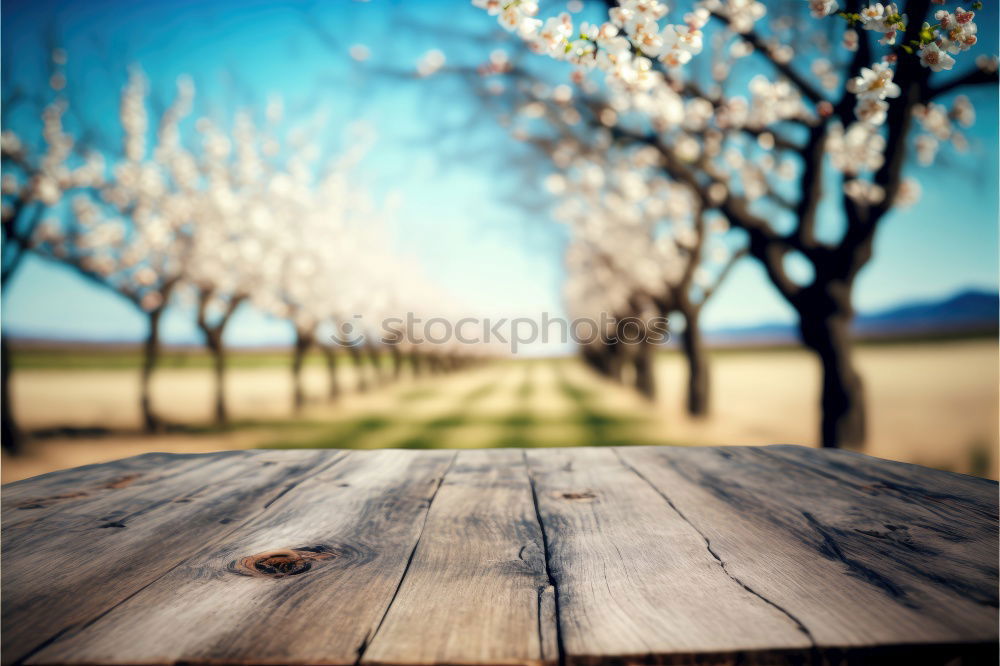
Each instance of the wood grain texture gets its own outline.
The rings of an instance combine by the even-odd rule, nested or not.
[[[427,510],[455,453],[447,452],[376,451],[343,453],[330,467],[302,481],[232,532],[206,541],[190,542],[185,561],[97,620],[65,636],[31,658],[28,663],[173,663],[179,661],[275,664],[299,663],[354,664],[387,611],[419,538]]]
[[[793,619],[733,578],[707,548],[703,538],[660,494],[619,461],[613,450],[581,448],[526,452],[549,550],[549,567],[555,582],[560,634],[566,660],[572,663],[600,663],[615,658],[643,661],[689,660],[696,653],[715,659],[721,654],[745,661],[764,650],[786,655],[805,655],[811,642]]]
[[[526,664],[553,663],[557,658],[553,597],[546,571],[544,547],[521,451],[503,449],[493,451],[461,451],[436,497],[410,567],[387,616],[363,656],[362,664]]]
[[[78,503],[67,503],[42,523],[19,523],[4,531],[2,581],[3,660],[8,663],[23,659],[73,629],[83,627],[182,563],[204,539],[226,532],[262,510],[266,503],[313,472],[330,457],[323,452],[292,452],[288,454],[238,452],[176,459],[181,469],[172,474],[170,463],[160,465],[169,482],[145,486],[135,483]],[[21,511],[4,511],[4,521],[20,518]],[[91,488],[95,484],[84,482],[80,488]],[[106,478],[98,473],[98,483]]]
[[[621,458],[654,486],[700,534],[731,575],[792,616],[808,630],[811,641],[826,654],[864,654],[863,648],[880,645],[883,658],[891,653],[886,647],[927,644],[956,645],[950,656],[976,659],[995,652],[997,636],[997,495],[995,483],[900,465],[844,452],[819,452],[799,447],[618,449]],[[933,477],[943,491],[922,484]]]
[[[39,477],[3,487],[2,576],[3,663],[56,664],[552,664],[621,663],[704,664],[992,664],[997,662],[998,511],[997,483],[844,452],[787,447],[682,448],[638,447],[469,451],[257,451],[178,456],[154,454]]]
[[[38,521],[70,506],[78,506],[134,484],[147,485],[160,482],[182,471],[189,465],[204,460],[203,456],[150,453],[101,464],[90,465],[50,473],[5,485],[2,494],[2,508],[5,515],[3,526],[4,531],[18,524]],[[229,455],[241,455],[238,451]]]

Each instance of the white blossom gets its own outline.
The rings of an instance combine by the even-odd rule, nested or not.
[[[882,100],[888,98],[897,98],[901,93],[901,89],[893,80],[893,69],[886,63],[876,63],[870,68],[862,68],[858,76],[848,81],[847,90],[861,98]]]
[[[766,15],[766,6],[755,0],[709,0],[703,3],[704,7],[727,18],[731,28],[734,32],[743,34],[751,31],[755,23]]]
[[[864,122],[874,125],[881,125],[885,122],[889,105],[885,101],[875,98],[859,98],[855,107],[855,115],[858,120]]]
[[[836,0],[808,0],[811,14],[815,18],[823,18],[833,14],[840,8]]]
[[[904,208],[914,206],[920,201],[922,194],[922,188],[917,180],[910,178],[905,178],[900,183],[893,201],[893,205]]]
[[[853,52],[857,51],[859,43],[859,36],[856,30],[850,28],[846,30],[845,29],[842,40],[842,46],[848,51]]]
[[[847,174],[856,175],[862,172],[873,171],[881,167],[884,162],[885,139],[879,134],[874,126],[868,123],[856,122],[849,126],[846,132],[838,122],[832,125],[827,136],[826,148],[834,168]]]
[[[446,59],[445,55],[441,50],[433,49],[424,54],[418,61],[416,69],[418,76],[425,77],[430,76],[438,71],[444,66]]]
[[[956,61],[946,52],[941,50],[936,43],[932,42],[923,46],[918,52],[921,66],[930,68],[933,72],[938,72],[944,70],[950,70]]]
[[[862,179],[853,179],[845,182],[843,186],[843,190],[846,196],[858,203],[865,205],[876,205],[882,203],[885,198],[885,190],[881,186]]]
[[[945,10],[940,10],[935,13],[935,18],[940,26],[938,33],[941,48],[949,53],[954,55],[969,49],[977,43],[977,26],[973,20],[976,13],[958,7],[953,14]]]

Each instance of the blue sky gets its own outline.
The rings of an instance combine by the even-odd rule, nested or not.
[[[25,81],[40,80],[42,35],[53,27],[70,54],[69,81],[86,122],[101,129],[113,143],[119,91],[127,63],[140,63],[159,95],[166,99],[178,74],[191,74],[198,85],[199,111],[226,117],[234,108],[262,104],[269,94],[280,94],[293,114],[327,108],[332,120],[331,137],[350,120],[363,116],[379,128],[379,146],[365,162],[366,177],[381,191],[398,190],[405,201],[394,227],[399,251],[418,257],[429,276],[455,297],[486,312],[506,315],[561,311],[561,232],[545,219],[501,200],[495,195],[513,167],[503,169],[504,135],[485,111],[468,132],[435,133],[443,124],[467,117],[475,102],[447,84],[432,82],[433,90],[368,74],[345,55],[350,45],[363,42],[373,51],[368,66],[411,67],[429,47],[443,46],[451,62],[480,62],[494,45],[440,40],[425,27],[437,23],[489,35],[496,24],[467,0],[404,2],[335,0],[310,3],[92,0],[86,3],[42,1],[3,3],[4,51]],[[968,154],[947,153],[934,169],[907,168],[924,185],[921,206],[891,213],[879,230],[874,259],[858,280],[855,303],[864,311],[908,300],[945,295],[969,286],[997,288],[997,90],[975,90],[978,117]],[[67,270],[33,259],[26,263],[5,295],[2,318],[11,333],[77,339],[137,340],[144,334],[144,320],[114,294],[83,282]],[[706,310],[706,324],[715,327],[792,319],[792,315],[754,261],[740,264]],[[244,309],[226,334],[232,344],[267,344],[288,341],[291,332],[285,324]],[[181,305],[168,315],[164,335],[169,342],[198,342],[190,312]],[[983,50],[996,51],[996,7],[979,21]],[[494,147],[490,159],[469,158],[460,151],[469,145]]]

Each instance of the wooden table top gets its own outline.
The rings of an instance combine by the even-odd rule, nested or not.
[[[996,663],[998,632],[998,527],[996,482],[843,452],[781,446],[718,448],[609,448],[400,451],[240,451],[202,455],[154,454],[58,472],[3,486],[2,543],[2,658],[5,663],[507,664],[566,663]]]

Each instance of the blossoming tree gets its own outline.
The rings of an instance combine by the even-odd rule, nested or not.
[[[239,112],[234,120],[231,139],[206,117],[198,120],[202,146],[199,162],[201,185],[194,198],[196,209],[196,226],[184,281],[194,290],[196,302],[196,321],[213,360],[215,385],[214,418],[220,425],[228,420],[225,373],[226,365],[225,331],[237,309],[266,283],[268,264],[267,249],[272,243],[271,215],[266,179],[274,175],[266,160],[266,154],[275,149],[266,137],[261,138],[248,114]]]
[[[99,185],[102,181],[104,169],[101,155],[92,151],[80,157],[76,138],[63,126],[68,104],[63,92],[66,82],[63,69],[66,62],[66,52],[55,48],[51,55],[50,77],[48,83],[50,97],[40,112],[39,137],[22,136],[10,129],[9,116],[29,95],[16,86],[9,77],[9,69],[5,67],[3,85],[3,131],[0,135],[0,156],[3,174],[0,183],[2,230],[2,288],[5,293],[31,245],[33,236],[46,215],[59,208],[69,194]],[[6,450],[16,451],[20,448],[21,434],[13,415],[11,395],[9,388],[11,367],[7,337],[3,331],[0,354],[2,395],[2,433],[0,437]]]
[[[149,120],[146,104],[147,84],[139,69],[133,69],[121,96],[120,117],[124,140],[123,157],[112,165],[110,176],[93,193],[74,196],[69,214],[51,217],[36,229],[31,244],[36,251],[74,267],[83,276],[113,290],[134,305],[147,318],[147,336],[144,344],[140,388],[140,405],[144,427],[153,432],[164,425],[153,408],[150,385],[160,352],[160,323],[172,294],[182,281],[192,245],[194,209],[192,205],[198,174],[192,157],[179,142],[177,125],[189,110],[194,87],[181,80],[174,103],[164,111],[156,131],[156,145],[152,152],[147,147]]]
[[[585,347],[589,360],[610,356],[595,365],[607,374],[618,375],[620,363],[613,358],[625,353],[623,360],[633,365],[636,388],[650,399],[655,393],[654,350],[666,337],[666,326],[656,322],[678,311],[685,319],[680,341],[688,364],[687,410],[696,417],[707,414],[709,406],[709,370],[700,327],[700,311],[745,250],[731,251],[723,219],[708,220],[689,187],[660,175],[661,155],[647,146],[622,151],[612,148],[609,132],[596,132],[597,140],[589,144],[580,143],[579,135],[563,135],[551,157],[561,170],[547,179],[547,185],[560,202],[555,215],[570,226],[572,240],[567,256],[568,273],[567,296],[575,311],[595,320],[602,313],[615,313],[617,324],[601,344]],[[580,298],[598,299],[583,307]]]
[[[619,145],[652,146],[663,156],[662,170],[671,180],[688,186],[703,210],[716,212],[747,236],[749,254],[763,266],[771,282],[798,315],[800,339],[819,358],[822,367],[820,440],[825,447],[862,443],[866,423],[862,383],[853,363],[850,342],[853,285],[871,256],[876,231],[890,210],[913,200],[918,187],[903,177],[903,166],[912,155],[926,165],[946,139],[960,148],[963,140],[956,126],[970,123],[974,113],[967,99],[953,94],[963,86],[997,83],[995,56],[972,56],[978,37],[973,11],[937,0],[912,0],[904,5],[810,0],[800,6],[812,16],[806,17],[789,5],[781,15],[769,15],[766,5],[754,0],[704,0],[672,15],[659,0],[626,0],[608,3],[606,20],[576,25],[568,12],[542,20],[534,0],[473,0],[534,50],[571,66],[570,79],[595,97],[590,122],[609,128]],[[838,208],[839,234],[821,233],[821,202]],[[813,275],[798,281],[788,269],[790,256],[806,262]],[[840,33],[834,44],[824,37],[831,30]],[[960,67],[964,69],[945,77],[937,73]],[[791,188],[780,177],[791,176]]]

